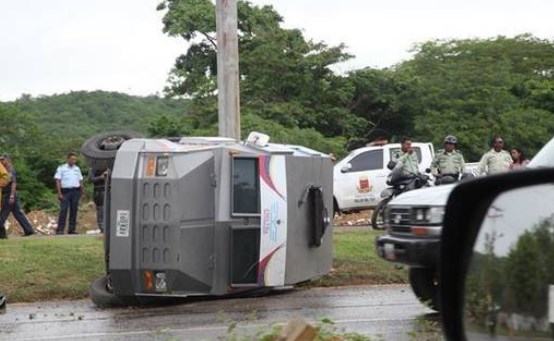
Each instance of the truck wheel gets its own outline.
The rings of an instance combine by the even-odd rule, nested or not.
[[[372,213],[371,220],[371,224],[373,229],[378,230],[384,229],[384,216],[383,218],[385,208],[389,201],[389,199],[382,199],[374,209]]]
[[[92,284],[90,288],[89,293],[90,297],[94,304],[101,308],[121,307],[128,305],[117,296],[108,290],[107,281],[107,276],[103,276],[96,279]]]
[[[95,170],[112,169],[117,151],[122,144],[126,141],[135,138],[139,138],[143,137],[140,133],[127,131],[118,131],[114,132],[109,132],[98,134],[90,138],[82,145],[81,152],[85,158],[87,165]]]
[[[439,311],[438,293],[439,287],[437,280],[436,271],[424,268],[409,268],[409,278],[410,284],[414,293],[419,300],[430,308],[436,311]]]

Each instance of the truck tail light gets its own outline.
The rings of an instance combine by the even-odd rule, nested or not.
[[[413,234],[417,236],[427,236],[429,233],[428,229],[426,227],[414,226],[410,228],[412,233]]]
[[[154,288],[154,282],[153,275],[151,271],[144,271],[144,273],[145,285],[146,289],[151,290]]]
[[[151,177],[155,176],[156,170],[156,157],[152,156],[149,156],[147,159],[146,163],[145,176],[150,177]]]

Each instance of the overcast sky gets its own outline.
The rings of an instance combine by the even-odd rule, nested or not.
[[[108,90],[140,95],[161,93],[175,58],[186,49],[184,41],[166,36],[162,33],[161,14],[155,10],[158,0],[0,0],[0,101],[13,100],[25,92],[34,96],[80,90]],[[503,35],[511,36],[528,32],[543,38],[554,38],[552,19],[554,12],[554,0],[472,0],[458,1],[436,0],[335,0],[252,0],[258,4],[272,4],[285,18],[286,26],[302,28],[308,37],[334,44],[344,42],[356,59],[337,68],[341,72],[364,66],[385,67],[397,63],[409,57],[408,51],[414,43],[437,38],[464,38]]]

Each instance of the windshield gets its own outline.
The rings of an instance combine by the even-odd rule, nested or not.
[[[546,167],[554,167],[554,137],[542,148],[532,160],[527,167],[535,168]]]

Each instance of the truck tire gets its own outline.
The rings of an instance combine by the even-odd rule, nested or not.
[[[372,228],[376,230],[380,230],[384,229],[384,223],[383,218],[384,210],[390,199],[387,198],[380,201],[377,206],[373,210],[371,218],[371,222]]]
[[[136,132],[126,131],[117,131],[115,132],[109,132],[98,134],[90,138],[82,144],[81,152],[85,158],[86,164],[94,170],[99,170],[112,169],[117,151],[122,144],[126,141],[135,138],[141,138],[142,134]]]
[[[439,286],[437,280],[436,271],[434,270],[423,268],[409,268],[409,279],[411,287],[414,293],[419,300],[433,310],[438,311],[440,310],[439,301]]]
[[[90,297],[94,304],[100,308],[105,308],[122,307],[127,305],[124,301],[114,294],[108,290],[107,283],[107,276],[103,276],[96,279],[92,284],[89,290]]]

